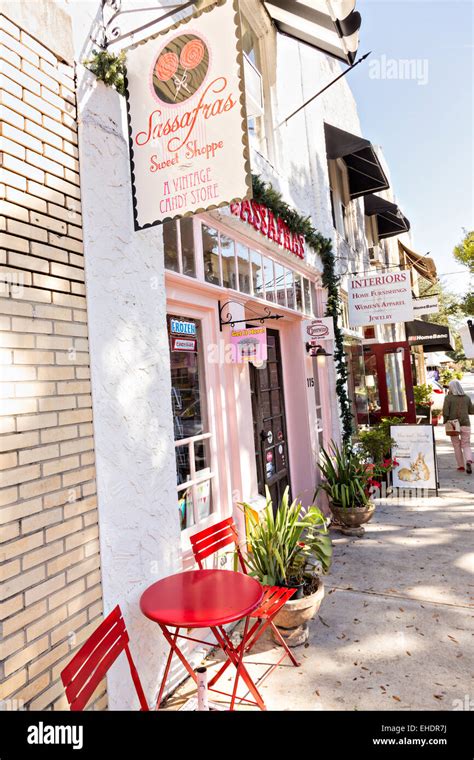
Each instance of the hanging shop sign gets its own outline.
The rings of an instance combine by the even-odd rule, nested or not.
[[[256,362],[265,362],[267,359],[267,336],[265,327],[254,327],[256,328],[233,329],[231,331],[232,361],[237,363]]]
[[[252,201],[245,200],[239,203],[235,202],[230,204],[230,209],[231,213],[250,225],[269,240],[274,242],[279,246],[292,253],[301,259],[305,259],[305,240],[303,235],[297,234],[292,232],[281,218],[275,216],[272,211],[262,204]]]
[[[432,489],[437,490],[438,486],[437,465],[434,434],[434,428],[430,425],[415,425],[405,424],[390,426],[390,434],[394,442],[392,449],[392,456],[398,464],[394,468],[392,472],[393,486],[397,488],[421,490],[426,489]]]
[[[413,319],[413,302],[410,277],[410,272],[407,270],[382,274],[355,276],[349,278],[348,287],[348,299],[349,323],[351,327],[373,324],[404,322]]]
[[[334,340],[334,322],[333,317],[320,317],[305,321],[303,324],[303,338],[304,342],[315,340]]]
[[[413,312],[415,318],[432,313],[437,313],[439,310],[438,295],[422,298],[417,298],[413,300]]]
[[[467,359],[474,359],[474,325],[472,321],[468,320],[467,324],[461,326],[458,330],[461,339],[464,352]]]
[[[219,0],[210,8],[205,8],[167,30],[138,43],[127,52],[126,86],[135,228],[140,229],[175,218],[212,209],[250,196],[251,183],[242,66],[241,38],[237,0]]]
[[[454,341],[451,336],[449,327],[421,320],[415,320],[405,323],[406,337],[410,345],[421,345],[425,353],[443,351],[455,351]]]

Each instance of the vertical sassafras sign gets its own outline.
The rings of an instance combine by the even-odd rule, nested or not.
[[[247,135],[239,14],[237,0],[221,0],[214,5],[131,48],[127,54],[126,83],[135,228],[139,229],[187,214],[201,212],[251,196],[251,179]]]

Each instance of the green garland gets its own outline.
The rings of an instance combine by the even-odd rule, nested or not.
[[[275,216],[281,218],[293,233],[303,235],[308,246],[318,253],[321,258],[323,266],[322,283],[327,290],[328,295],[326,316],[332,316],[334,321],[335,343],[334,356],[337,377],[336,382],[336,392],[338,397],[342,424],[343,438],[344,443],[349,444],[351,440],[353,429],[353,417],[349,398],[347,392],[348,369],[345,355],[343,334],[337,320],[341,312],[339,289],[340,279],[335,270],[335,261],[333,253],[331,240],[326,238],[313,227],[310,217],[303,217],[299,214],[284,201],[280,193],[274,189],[272,185],[262,180],[260,176],[252,174],[253,199],[270,209]]]
[[[125,63],[126,55],[124,51],[120,52],[117,56],[106,51],[99,51],[93,50],[91,58],[83,61],[83,64],[101,81],[107,86],[115,88],[119,94],[125,95],[125,81],[124,77],[125,71]]]

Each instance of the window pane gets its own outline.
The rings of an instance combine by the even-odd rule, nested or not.
[[[163,224],[164,261],[164,265],[166,269],[178,272],[179,270],[178,250],[177,233],[177,227],[176,222],[167,222]]]
[[[235,260],[234,241],[221,233],[220,237],[222,270],[223,282],[224,287],[231,288],[237,291],[237,281],[235,269]]]
[[[192,218],[184,218],[180,220],[181,243],[181,250],[182,258],[183,274],[194,277],[196,276],[195,269],[194,243],[193,226],[193,222]]]
[[[264,274],[265,292],[265,296],[266,300],[275,302],[275,291],[274,272],[273,261],[264,257],[263,258]]]
[[[249,249],[240,243],[236,243],[237,249],[238,276],[239,288],[240,292],[251,294],[250,278],[249,255]]]
[[[304,310],[306,314],[310,315],[312,314],[311,305],[311,298],[310,283],[308,279],[303,277],[304,302]]]
[[[403,363],[403,354],[398,352],[384,354],[384,359],[389,409],[390,412],[407,412],[407,403]]]
[[[285,271],[283,267],[279,264],[275,263],[275,273],[276,287],[277,303],[283,306],[286,306],[286,292]]]
[[[290,270],[286,270],[286,280],[287,302],[288,308],[295,309],[295,302],[293,284],[293,272]]]
[[[300,275],[296,273],[294,275],[295,285],[296,309],[301,312],[303,311],[303,305],[302,286],[301,281],[302,279]]]
[[[262,263],[262,259],[260,254],[254,251],[251,251],[251,264],[252,272],[253,292],[255,296],[263,298],[263,286]]]
[[[200,376],[201,372],[198,351],[202,350],[200,328],[200,323],[194,320],[186,319],[186,324],[195,325],[195,334],[189,333],[185,334],[171,332],[171,318],[168,316],[168,326],[170,341],[170,350],[172,405],[175,434],[175,440],[198,435],[206,431],[205,409],[203,408],[205,401],[205,395],[201,390]],[[193,339],[195,343],[195,350],[182,350],[183,342],[188,348]],[[177,338],[178,344],[174,345]]]
[[[203,247],[205,280],[208,282],[219,285],[220,283],[219,263],[218,244],[218,231],[205,225],[202,225],[202,233]]]

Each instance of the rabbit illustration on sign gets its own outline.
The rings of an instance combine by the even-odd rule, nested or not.
[[[430,477],[430,470],[425,461],[425,455],[419,453],[414,462],[411,463],[409,468],[401,468],[398,472],[398,476],[401,481],[409,482],[422,481],[427,481]]]

